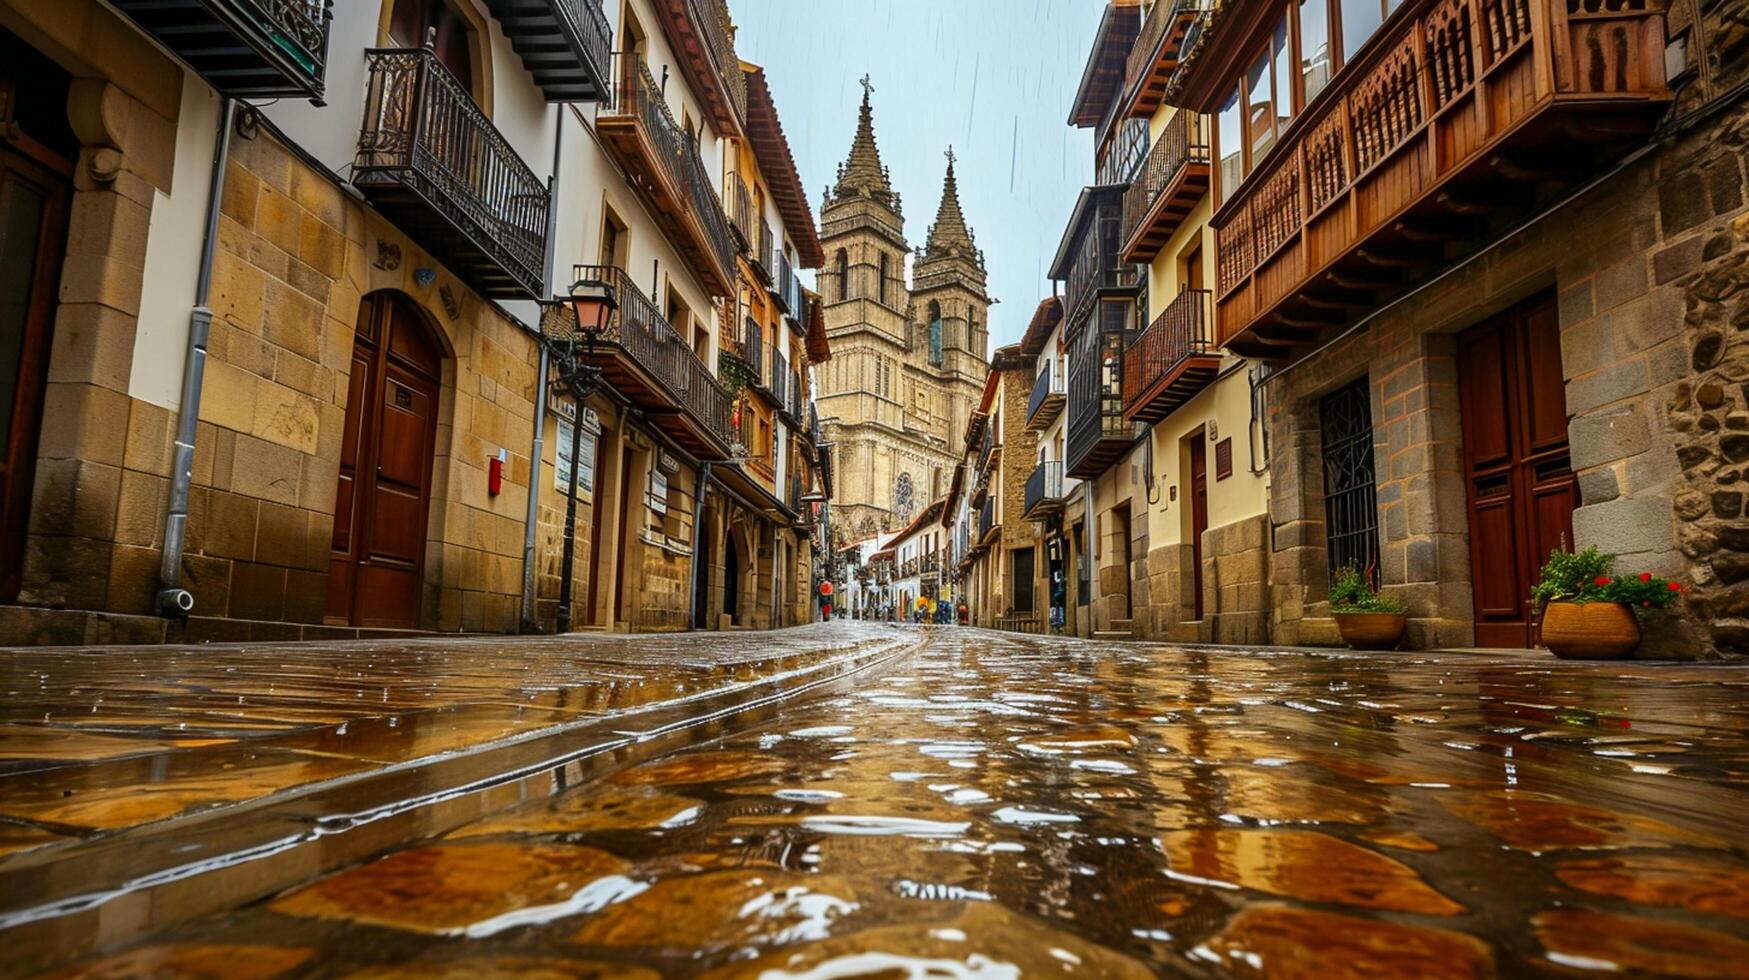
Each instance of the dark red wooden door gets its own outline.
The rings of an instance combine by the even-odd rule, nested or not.
[[[327,607],[328,620],[362,626],[409,628],[418,626],[441,371],[441,352],[411,301],[395,293],[378,293],[367,297],[361,307],[351,373],[336,506]]]
[[[1191,541],[1193,562],[1194,618],[1201,621],[1204,612],[1203,595],[1203,554],[1201,536],[1208,528],[1208,493],[1206,439],[1205,432],[1198,430],[1190,440],[1190,475],[1189,488],[1191,520]]]
[[[1459,339],[1458,359],[1477,645],[1489,647],[1523,647],[1535,644],[1528,594],[1548,553],[1572,537],[1572,515],[1578,495],[1570,461],[1558,322],[1553,296],[1545,294],[1466,331]]]

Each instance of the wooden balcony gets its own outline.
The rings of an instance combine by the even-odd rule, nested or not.
[[[537,299],[544,290],[549,189],[516,153],[430,48],[367,50],[368,77],[364,123],[353,168],[353,183],[382,213],[483,296],[500,299]]]
[[[577,266],[573,280],[596,279],[613,285],[619,305],[587,359],[600,368],[609,384],[681,446],[702,460],[728,460],[734,439],[729,393],[660,313],[655,303],[640,291],[631,277],[617,267]]]
[[[1151,424],[1160,421],[1214,381],[1220,370],[1221,357],[1213,342],[1212,293],[1205,289],[1182,291],[1126,349],[1123,365],[1124,418]]]
[[[1060,414],[1065,401],[1065,390],[1063,374],[1054,370],[1055,358],[1044,358],[1044,369],[1037,375],[1029,400],[1026,430],[1035,432],[1041,431],[1050,425]]]
[[[1428,278],[1465,252],[1603,168],[1647,136],[1670,96],[1664,75],[1664,26],[1661,0],[1616,4],[1587,0],[1420,0],[1395,13],[1391,23],[1284,134],[1284,140],[1217,213],[1219,340],[1237,353],[1282,358]]]
[[[241,98],[298,98],[323,103],[332,0],[114,0],[114,5],[225,95]]]
[[[612,99],[603,105],[596,118],[596,130],[606,148],[650,206],[665,235],[713,296],[734,296],[734,244],[727,216],[695,143],[672,117],[659,88],[639,56],[617,54],[616,83]]]
[[[611,30],[599,0],[485,0],[506,37],[548,102],[602,101],[609,95],[611,73]]]
[[[1126,62],[1124,100],[1130,116],[1149,118],[1160,106],[1173,73],[1177,67],[1186,38],[1198,16],[1211,6],[1210,0],[1155,0]]]
[[[1120,260],[1129,263],[1151,263],[1208,191],[1210,178],[1208,143],[1203,116],[1183,109],[1172,117],[1124,195],[1124,246]]]
[[[1077,479],[1090,479],[1099,476],[1134,444],[1139,435],[1139,425],[1124,418],[1122,381],[1125,350],[1132,335],[1117,314],[1122,312],[1113,308],[1110,323],[1090,323],[1072,339],[1067,407],[1066,474]]]
[[[746,80],[729,34],[730,16],[724,0],[654,0],[654,7],[690,89],[704,105],[714,126],[724,135],[736,135],[741,132],[747,109]]]

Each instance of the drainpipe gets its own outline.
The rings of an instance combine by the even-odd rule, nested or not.
[[[531,468],[525,519],[525,533],[523,545],[523,575],[519,632],[528,634],[541,632],[535,616],[535,558],[540,478],[544,449],[544,428],[549,383],[550,353],[547,343],[536,332],[539,349],[535,406],[530,458]],[[561,107],[556,115],[552,172],[549,176],[549,201],[544,262],[546,271],[545,293],[550,297],[555,291],[556,272],[553,267],[556,249],[555,234],[557,203],[555,190],[561,164],[565,109]],[[574,424],[582,425],[584,408],[579,404]],[[572,467],[580,465],[578,460],[572,459]]]
[[[185,618],[193,609],[195,597],[180,585],[188,518],[188,509],[199,412],[212,315],[208,303],[226,165],[239,102],[229,97],[224,100],[212,163],[203,242],[191,316],[172,465],[171,483],[166,514],[158,593],[155,600],[156,611],[164,617]]]
[[[520,632],[527,634],[541,632],[535,616],[535,554],[541,469],[544,456],[544,427],[549,379],[550,351],[544,343],[540,345],[537,375],[535,412],[530,454],[531,468],[525,519],[525,536],[523,544],[523,577],[521,603]],[[581,405],[574,425],[583,424]],[[575,459],[571,461],[574,468],[581,463]]]
[[[1095,560],[1092,542],[1096,533],[1096,519],[1092,486],[1093,480],[1083,480],[1084,511],[1082,553],[1081,557],[1086,566],[1089,579],[1089,596],[1087,616],[1088,638],[1093,635],[1097,619],[1096,610],[1098,595]],[[1077,568],[1077,592],[1079,588],[1080,569]]]
[[[694,500],[695,511],[692,532],[691,548],[693,567],[693,574],[689,576],[686,603],[687,616],[691,620],[696,609],[696,601],[701,579],[708,576],[708,569],[700,563],[700,551],[703,533],[704,498],[713,463],[705,461],[699,464]],[[698,629],[708,629],[708,622],[694,625]]]

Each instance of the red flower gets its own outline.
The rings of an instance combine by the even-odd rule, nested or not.
[[[1642,607],[1650,608],[1651,604],[1649,600],[1642,600]]]
[[[1594,585],[1599,586],[1606,586],[1612,583],[1612,579],[1606,576],[1599,576],[1594,579]]]
[[[1642,583],[1648,583],[1651,581],[1652,577],[1651,573],[1647,572],[1642,572],[1639,578]]]
[[[1670,591],[1677,592],[1683,591],[1684,586],[1677,582],[1672,581],[1667,583],[1667,587]]]

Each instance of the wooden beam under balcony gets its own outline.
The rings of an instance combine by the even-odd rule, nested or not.
[[[640,57],[618,54],[614,97],[598,111],[595,128],[607,150],[647,202],[661,230],[713,296],[728,297],[735,295],[734,259],[735,245],[729,219],[693,142],[672,117],[659,88]]]
[[[1195,21],[1210,5],[1206,0],[1156,0],[1126,63],[1125,81],[1128,116],[1149,118],[1163,104],[1165,92],[1178,65],[1187,34]]]
[[[1318,332],[1351,323],[1447,267],[1454,257],[1484,246],[1490,230],[1508,227],[1617,160],[1647,138],[1672,97],[1664,76],[1663,3],[1592,9],[1563,0],[1409,0],[1312,104],[1285,128],[1276,145],[1216,212],[1219,338],[1234,352],[1297,351]],[[1223,58],[1195,70],[1185,93],[1192,105],[1210,101],[1240,69]]]
[[[692,92],[704,105],[714,127],[724,136],[741,136],[746,114],[746,83],[732,43],[727,32],[729,15],[723,0],[653,0],[663,30]]]
[[[1213,382],[1220,370],[1221,357],[1213,342],[1213,317],[1211,292],[1198,289],[1181,292],[1125,350],[1123,361],[1123,403],[1125,420],[1151,424],[1161,421]]]
[[[599,0],[485,0],[505,36],[549,102],[600,101],[609,96],[611,72],[611,30]]]

